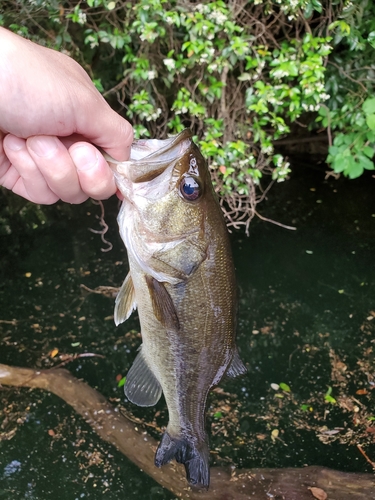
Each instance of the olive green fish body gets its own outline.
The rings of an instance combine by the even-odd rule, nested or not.
[[[134,308],[138,308],[143,343],[140,351],[127,377],[125,393],[132,402],[146,407],[155,404],[163,392],[168,406],[169,423],[156,453],[155,464],[160,466],[174,458],[185,465],[189,483],[209,487],[209,457],[208,440],[205,428],[205,408],[209,390],[220,381],[224,374],[235,376],[247,370],[239,359],[235,344],[236,310],[236,285],[228,235],[222,212],[213,190],[208,169],[197,147],[191,141],[189,132],[185,131],[175,138],[157,142],[167,145],[158,156],[158,150],[122,168],[117,167],[116,181],[125,198],[118,218],[121,235],[128,250],[130,271],[116,299],[115,320],[118,325],[127,318]]]

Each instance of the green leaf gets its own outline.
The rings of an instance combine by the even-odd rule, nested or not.
[[[370,32],[367,39],[369,43],[372,47],[373,48],[375,48],[375,31],[371,31],[373,32]]]
[[[346,21],[340,20],[336,20],[338,21],[335,21],[328,26],[328,30],[332,30],[338,27],[343,35],[349,35],[351,31],[350,25],[345,22]]]
[[[337,146],[333,145],[329,147],[329,154],[333,156],[336,156],[340,151],[340,150]]]
[[[297,76],[298,74],[298,68],[295,62],[291,61],[286,61],[286,62],[281,64],[279,68],[283,70],[291,76]]]
[[[222,412],[219,411],[217,412],[213,415],[214,417],[214,418],[218,419],[222,418],[223,414],[222,416]]]
[[[318,0],[311,0],[311,4],[313,5],[314,10],[318,12],[318,13],[322,13],[322,9],[323,10],[321,2]]]
[[[351,179],[353,179],[357,178],[363,174],[364,168],[362,164],[356,161],[355,160],[354,158],[350,158],[350,160],[349,165],[344,173]]]
[[[307,4],[304,12],[304,16],[306,19],[310,17],[312,14],[314,10],[321,14],[322,10],[322,6],[320,1],[318,0],[310,0]]]
[[[119,388],[124,386],[126,381],[126,377],[124,377],[118,382],[118,386]]]
[[[360,152],[357,156],[359,162],[361,166],[365,169],[370,170],[374,170],[374,165],[373,161],[363,154],[360,154]]]
[[[279,385],[280,389],[281,389],[286,392],[291,392],[291,388],[285,383],[280,383]]]
[[[336,402],[335,397],[334,399],[331,395],[332,391],[332,387],[328,386],[328,389],[324,397],[325,401],[326,401],[332,404],[335,404]]]
[[[318,114],[321,116],[325,117],[329,114],[329,110],[328,109],[325,105],[321,105],[318,111]]]
[[[101,79],[94,79],[93,82],[95,86],[99,92],[104,92],[104,90],[103,86],[101,82]]]
[[[303,14],[305,18],[306,19],[307,19],[311,16],[313,11],[313,7],[311,3],[308,3],[305,9]]]
[[[337,403],[336,402],[335,398],[334,398],[329,395],[325,395],[325,400],[330,403],[333,404]]]
[[[375,149],[370,146],[366,146],[362,149],[363,155],[364,153],[367,157],[368,158],[372,158],[374,155]]]
[[[334,139],[334,146],[340,146],[344,144],[345,136],[345,134],[343,133],[338,133]]]
[[[366,115],[369,115],[375,113],[375,98],[367,98],[363,103],[362,108]]]
[[[366,119],[366,123],[371,130],[375,130],[375,115],[374,113],[372,114],[367,114]]]
[[[334,158],[331,166],[333,170],[337,173],[340,173],[346,170],[348,166],[348,159],[343,157],[341,154],[339,155],[338,155]]]

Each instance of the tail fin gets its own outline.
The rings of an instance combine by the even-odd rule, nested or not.
[[[175,438],[171,437],[166,431],[163,435],[155,456],[155,466],[160,467],[175,458],[177,462],[184,464],[186,472],[187,479],[190,484],[208,488],[210,480],[209,455],[209,450],[207,442],[202,442],[197,445],[193,441],[183,437]]]

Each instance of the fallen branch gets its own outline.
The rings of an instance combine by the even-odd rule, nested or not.
[[[361,446],[361,445],[358,444],[357,446],[358,450],[359,450],[366,460],[372,467],[375,473],[375,462],[372,461],[367,455]]]
[[[0,384],[18,387],[36,388],[50,391],[61,398],[81,415],[105,441],[109,442],[161,485],[180,498],[195,500],[267,500],[274,498],[293,500],[313,500],[312,490],[322,489],[331,498],[338,498],[342,500],[368,500],[374,497],[375,483],[373,474],[344,473],[316,466],[299,469],[268,469],[232,470],[216,467],[211,468],[211,485],[208,492],[194,491],[187,486],[183,466],[173,463],[159,469],[154,466],[154,458],[157,442],[145,433],[138,430],[135,424],[120,414],[102,395],[82,381],[77,379],[64,369],[52,369],[39,371],[0,364]]]
[[[102,295],[109,298],[116,298],[117,295],[120,289],[120,287],[105,286],[98,286],[94,289],[92,289],[83,284],[80,284],[80,288],[85,291],[89,293],[92,293]]]

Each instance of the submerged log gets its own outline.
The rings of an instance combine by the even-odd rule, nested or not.
[[[0,364],[0,384],[11,386],[43,389],[54,393],[75,409],[93,428],[101,438],[110,443],[156,481],[175,495],[183,499],[202,500],[246,500],[250,499],[263,500],[311,500],[315,498],[321,499],[354,500],[368,500],[375,499],[375,478],[372,474],[358,473],[345,473],[321,467],[313,466],[302,468],[272,469],[239,469],[235,471],[218,467],[211,467],[211,485],[209,491],[197,491],[190,488],[186,482],[184,467],[175,463],[169,464],[159,469],[154,466],[154,458],[157,442],[150,436],[140,431],[135,424],[119,413],[100,393],[72,375],[65,369],[36,370],[16,367]]]

